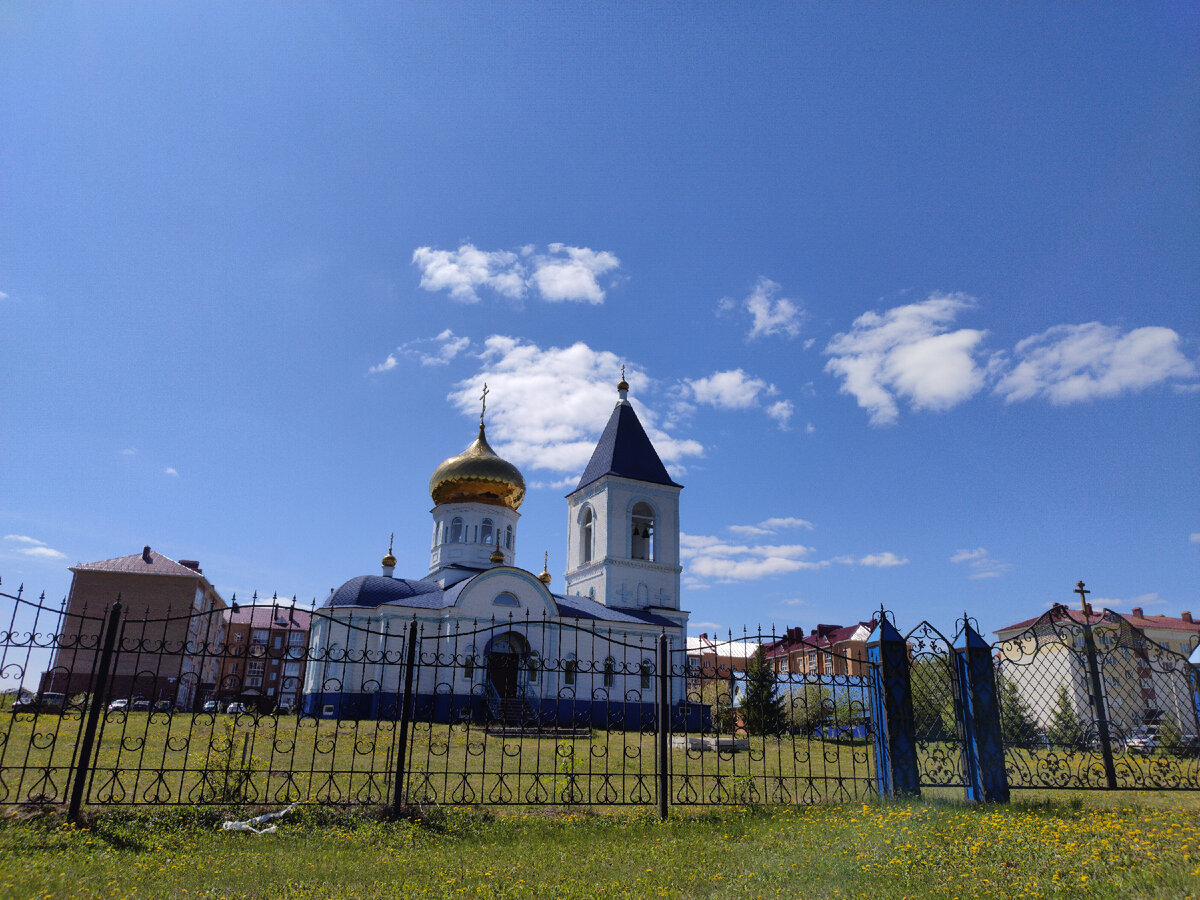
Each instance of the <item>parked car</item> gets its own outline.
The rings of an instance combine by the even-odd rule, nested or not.
[[[169,713],[173,711],[173,706],[172,701],[165,699],[156,702],[153,708],[155,712],[162,712]]]
[[[131,711],[150,711],[151,705],[149,699],[142,697],[134,697],[130,703],[129,707]]]
[[[1147,754],[1157,750],[1160,746],[1158,726],[1140,726],[1132,728],[1124,744],[1129,751]]]
[[[214,713],[219,712],[219,706],[218,701],[209,699],[203,703],[201,711],[205,713]]]
[[[226,708],[226,712],[234,715],[248,712],[248,706],[244,703],[239,701],[235,701],[228,704]]]
[[[12,712],[45,713],[43,712],[62,713],[66,700],[64,693],[47,692],[42,694],[34,695],[33,694],[21,696],[15,699],[12,706]]]
[[[111,701],[108,705],[107,710],[110,712],[124,712],[128,711],[130,702],[129,698],[122,698]]]

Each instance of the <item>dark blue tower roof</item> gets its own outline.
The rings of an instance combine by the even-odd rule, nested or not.
[[[582,488],[608,474],[646,482],[682,487],[671,479],[631,405],[623,400],[617,404],[602,434],[590,460],[575,490]]]

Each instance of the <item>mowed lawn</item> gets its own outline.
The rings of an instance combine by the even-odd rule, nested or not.
[[[58,817],[11,814],[0,823],[0,897],[147,897],[338,898],[491,896],[554,898],[635,897],[970,898],[1200,898],[1200,808],[1192,795],[1106,795],[1060,800],[1018,801],[1008,806],[970,807],[946,801],[881,803],[680,812],[663,824],[643,810],[601,815],[568,811],[498,815],[475,810],[425,809],[420,820],[383,821],[368,814],[305,806],[281,820],[278,834],[258,836],[217,830],[228,812],[182,809],[155,813],[103,812],[82,828],[66,827]]]

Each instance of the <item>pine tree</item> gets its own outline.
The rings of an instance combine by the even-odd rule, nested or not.
[[[997,686],[1001,710],[1001,724],[1002,740],[1007,746],[1029,746],[1036,741],[1038,729],[1036,718],[1022,697],[1014,681],[997,676]]]
[[[1062,684],[1059,690],[1055,706],[1048,729],[1048,737],[1053,744],[1079,749],[1083,747],[1085,742],[1085,728],[1074,710],[1067,686]]]
[[[775,674],[766,660],[765,651],[761,644],[747,665],[746,674],[746,689],[742,704],[742,716],[747,732],[753,734],[765,734],[782,732],[785,722],[785,716],[782,702],[777,688]]]

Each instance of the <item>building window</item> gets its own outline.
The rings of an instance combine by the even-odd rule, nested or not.
[[[468,681],[472,681],[475,673],[475,646],[470,646],[466,651],[464,655],[464,663],[463,670],[464,678]]]
[[[653,508],[645,502],[639,502],[632,509],[631,558],[635,559],[653,561],[655,557],[654,539],[655,525]]]
[[[513,546],[513,529],[511,525],[508,525],[506,531],[505,545],[507,549],[511,550]]]
[[[640,688],[647,691],[651,685],[652,663],[647,659],[642,661],[639,668],[640,678]]]
[[[585,508],[581,522],[580,535],[581,557],[583,564],[591,563],[593,556],[594,517],[591,508]]]
[[[516,596],[509,592],[502,592],[495,597],[493,604],[497,606],[516,607],[520,607],[520,602]]]
[[[564,683],[568,686],[574,686],[576,682],[578,663],[572,654],[566,661],[564,667]]]
[[[282,649],[283,643],[283,639],[282,635],[276,635],[273,641],[273,649],[278,650]]]
[[[537,654],[534,653],[529,656],[527,667],[528,677],[528,682],[532,684],[536,683],[540,666],[540,661]]]
[[[266,645],[269,638],[269,631],[264,629],[256,629],[252,632],[251,641],[254,644]]]
[[[455,543],[464,541],[463,520],[459,517],[455,517],[451,520],[450,529],[450,542]]]
[[[288,662],[284,664],[284,676],[299,676],[300,672],[300,666],[299,662]]]
[[[612,657],[608,657],[605,661],[604,665],[603,680],[604,687],[609,688],[614,686],[615,680],[615,661]]]
[[[235,661],[231,664],[230,669],[230,674],[235,676],[239,674],[240,670],[240,663]]]
[[[261,661],[253,660],[248,662],[247,671],[245,682],[246,687],[257,687],[262,685],[263,676],[265,669],[265,664]]]
[[[244,640],[244,634],[241,630],[234,633],[234,643],[242,643]]]
[[[482,543],[490,546],[493,542],[494,525],[491,519],[485,518],[482,523]]]

